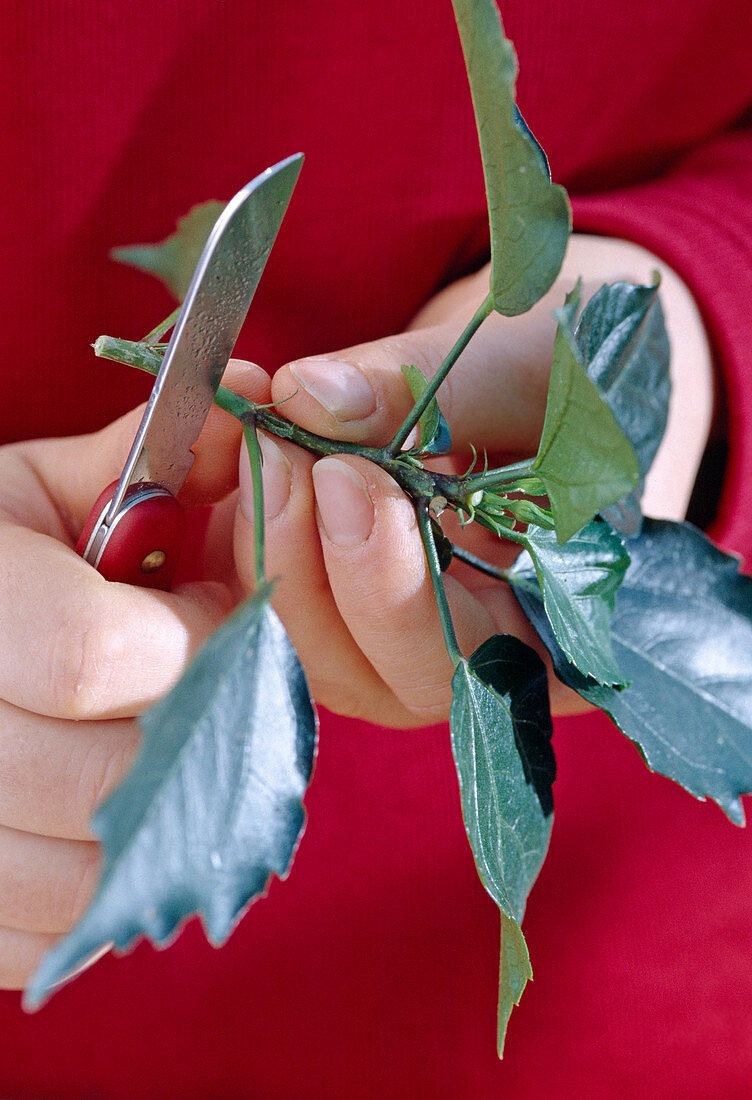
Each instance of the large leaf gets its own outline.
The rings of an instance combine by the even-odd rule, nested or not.
[[[623,686],[625,681],[614,656],[610,636],[610,628],[616,591],[627,569],[629,558],[621,539],[606,523],[593,521],[561,547],[552,532],[530,527],[523,539],[528,552],[520,554],[508,574],[513,588],[525,590],[542,599],[557,641],[573,664],[583,673],[601,683]]]
[[[27,991],[26,1004],[37,1007],[57,984],[108,942],[124,950],[142,934],[161,946],[170,939],[183,918],[199,911],[211,941],[218,945],[227,938],[246,906],[265,890],[271,874],[286,875],[304,824],[302,799],[311,775],[315,746],[315,714],[300,664],[282,626],[270,606],[268,585],[247,602],[206,644],[172,692],[141,718],[145,736],[141,752],[129,776],[98,810],[92,826],[103,842],[104,864],[96,896],[76,927],[44,958]]]
[[[558,323],[543,431],[537,455],[532,467],[546,488],[560,544],[570,538],[606,506],[613,503],[631,491],[640,479],[635,452],[594,383],[588,378],[572,333],[572,324],[580,290],[575,290],[567,299],[565,307],[556,314]]]
[[[179,301],[183,299],[200,256],[215,222],[226,205],[218,201],[210,201],[193,207],[186,215],[178,220],[176,231],[160,243],[149,245],[136,245],[113,248],[109,254],[113,259],[153,275],[160,279]]]
[[[641,477],[647,474],[663,437],[667,421],[671,387],[669,368],[670,350],[663,313],[658,296],[658,283],[648,286],[619,282],[601,288],[585,306],[574,336],[589,377],[595,382],[614,414],[616,420],[635,450]],[[614,527],[629,535],[637,535],[640,529],[639,490],[622,501],[603,509],[603,515]]]
[[[520,926],[528,894],[544,860],[551,830],[553,806],[552,786],[555,776],[555,761],[551,744],[552,731],[545,668],[539,657],[519,640],[504,634],[489,639],[468,659],[458,665],[453,680],[453,698],[450,721],[451,740],[459,781],[465,826],[481,880],[502,911],[502,950],[499,1004],[499,1047],[503,1045],[506,1023],[514,1003],[518,1002],[530,971]]]
[[[569,203],[564,189],[551,183],[543,153],[515,108],[514,98],[517,63],[511,43],[505,38],[495,0],[452,0],[468,72],[480,142],[489,211],[492,262],[491,291],[495,310],[506,315],[517,315],[529,309],[552,286],[563,261],[571,226]]]
[[[609,713],[619,728],[638,746],[650,768],[674,780],[699,798],[712,797],[737,825],[745,823],[740,795],[752,792],[752,579],[738,573],[738,560],[724,554],[691,525],[646,519],[641,537],[626,542],[632,561],[616,597],[612,636],[616,658],[631,686],[619,692],[586,679],[569,663],[553,637],[542,606],[530,593],[516,590],[517,597],[551,652],[558,677],[592,703]]]
[[[429,403],[418,422],[419,438],[417,445],[411,451],[415,454],[443,454],[451,450],[451,438],[447,423],[440,411],[437,399],[434,397]],[[411,364],[400,367],[412,394],[416,402],[420,399],[428,386],[428,381],[417,366]]]

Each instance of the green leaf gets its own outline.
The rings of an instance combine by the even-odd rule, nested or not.
[[[265,891],[272,873],[286,875],[304,825],[302,799],[312,772],[316,729],[315,714],[300,664],[283,628],[270,605],[268,585],[243,605],[204,646],[172,692],[140,719],[145,733],[142,750],[128,777],[98,810],[92,826],[103,842],[104,864],[95,898],[75,928],[45,956],[26,993],[26,1005],[38,1007],[60,981],[109,942],[123,951],[143,934],[160,946],[170,940],[182,919],[199,911],[211,941],[217,945],[225,940],[249,903]]]
[[[509,580],[514,589],[527,591],[542,600],[557,641],[571,662],[584,674],[601,683],[622,687],[625,681],[616,662],[611,644],[610,627],[616,591],[627,569],[629,558],[621,538],[604,522],[593,521],[560,547],[553,533],[529,528],[523,539],[527,550],[518,557],[509,571]]]
[[[570,233],[571,215],[565,190],[551,183],[544,154],[515,108],[514,96],[517,65],[513,47],[504,34],[495,0],[452,0],[468,73],[480,142],[489,211],[492,262],[491,289],[495,310],[509,316],[525,313],[551,287],[560,269]]]
[[[616,659],[631,684],[624,691],[615,691],[585,678],[569,663],[553,637],[541,604],[528,592],[515,590],[516,596],[550,650],[559,679],[611,716],[618,727],[638,746],[650,769],[674,780],[698,798],[713,798],[735,824],[745,823],[740,795],[752,792],[752,579],[738,573],[738,560],[721,552],[692,525],[646,519],[641,537],[626,541],[632,562],[617,593],[611,631]]]
[[[497,1043],[498,1057],[502,1057],[509,1018],[514,1007],[519,1004],[526,984],[533,976],[526,943],[519,924],[501,912],[501,938],[498,1009],[497,1014]]]
[[[518,1002],[531,971],[520,926],[528,894],[545,858],[552,824],[555,763],[551,741],[552,732],[545,667],[539,657],[517,638],[499,634],[485,642],[468,660],[461,660],[454,674],[450,727],[452,747],[457,768],[465,826],[481,881],[502,911],[502,948],[499,1003],[499,1047],[501,1053],[507,1021],[513,1005]]]
[[[640,473],[643,478],[650,468],[663,436],[667,421],[671,386],[669,369],[670,348],[656,282],[647,287],[624,282],[603,286],[585,306],[573,337],[589,376],[595,383],[611,409],[618,424],[635,449]],[[603,510],[604,517],[620,531],[633,536],[639,533],[641,518],[638,492]]]
[[[136,245],[113,248],[110,253],[112,259],[158,277],[179,301],[183,299],[200,256],[213,226],[226,204],[218,201],[210,201],[193,207],[185,216],[178,220],[176,232],[159,243],[151,245]]]
[[[567,297],[565,307],[556,313],[558,323],[544,425],[538,452],[532,467],[546,488],[560,544],[564,542],[584,526],[601,510],[629,493],[639,481],[639,470],[635,453],[596,386],[587,376],[572,334],[571,328],[579,296],[578,288]]]
[[[448,426],[440,411],[437,399],[434,397],[427,406],[418,422],[419,436],[418,444],[410,450],[412,454],[445,454],[451,449],[451,440]],[[428,381],[416,365],[402,365],[401,370],[407,382],[413,397],[416,402],[420,399],[428,386]]]
[[[589,378],[595,383],[611,409],[618,424],[634,448],[641,475],[648,472],[664,434],[667,421],[671,387],[669,367],[670,349],[657,283],[649,286],[618,282],[600,288],[584,308],[574,334],[574,340],[584,363]]]

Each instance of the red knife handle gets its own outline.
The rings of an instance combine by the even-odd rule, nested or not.
[[[154,485],[139,485],[127,493],[120,510],[111,525],[103,523],[117,485],[114,481],[99,496],[88,518],[75,550],[98,570],[106,579],[166,591],[170,589],[178,562],[185,524],[183,508],[167,489]]]

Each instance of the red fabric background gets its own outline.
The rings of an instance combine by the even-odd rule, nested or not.
[[[635,750],[600,716],[557,723],[556,820],[549,858],[532,894],[525,925],[536,977],[512,1019],[503,1064],[494,1052],[498,916],[478,881],[462,828],[454,769],[444,728],[404,733],[324,716],[319,760],[307,803],[310,822],[291,875],[250,912],[223,951],[210,950],[195,923],[163,954],[141,945],[127,960],[104,959],[33,1018],[22,1015],[17,994],[0,994],[0,1095],[11,1097],[483,1097],[742,1096],[752,1078],[752,841],[719,813],[645,770]],[[3,11],[1,227],[3,382],[0,428],[4,440],[93,429],[145,396],[149,383],[125,369],[93,360],[86,348],[100,332],[139,337],[172,305],[155,283],[106,260],[111,245],[161,238],[194,202],[229,195],[264,166],[300,148],[308,154],[303,176],[238,350],[267,366],[397,331],[432,292],[485,258],[484,197],[469,97],[449,0],[377,3],[213,0],[28,0]],[[729,470],[715,533],[729,547],[749,552],[752,524],[745,499],[752,472],[752,391],[748,377],[752,330],[752,143],[742,124],[752,102],[752,12],[746,0],[686,0],[680,11],[666,0],[505,0],[502,15],[521,56],[520,106],[549,154],[555,178],[572,189],[578,226],[638,240],[665,257],[689,282],[703,311],[725,380],[730,432]]]

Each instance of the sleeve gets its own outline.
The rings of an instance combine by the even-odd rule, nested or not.
[[[745,503],[752,478],[752,126],[732,130],[684,156],[668,173],[656,180],[609,192],[572,197],[575,230],[621,237],[641,245],[665,260],[681,277],[692,292],[704,319],[724,386],[728,437],[726,468],[719,506],[710,533],[715,539],[749,558],[752,548],[752,510]]]

